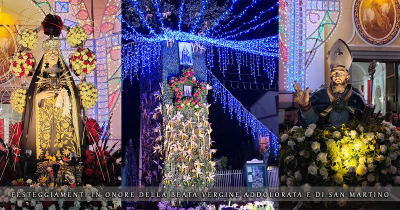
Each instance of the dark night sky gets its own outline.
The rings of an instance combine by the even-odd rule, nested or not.
[[[212,124],[213,131],[211,135],[212,139],[216,142],[212,147],[217,149],[216,158],[223,156],[228,156],[228,165],[232,166],[232,169],[241,169],[245,161],[256,157],[256,154],[246,151],[244,144],[251,143],[247,146],[251,148],[253,139],[251,135],[247,133],[242,123],[240,126],[234,115],[232,121],[229,112],[224,113],[222,106],[219,101],[213,105],[214,98],[210,92],[208,99],[211,104],[210,111],[209,120]],[[131,82],[127,79],[123,82],[122,103],[122,138],[124,142],[128,141],[130,138],[139,139],[140,131],[140,102],[138,81]],[[259,0],[255,7],[249,9],[245,15],[241,18],[237,18],[230,28],[224,29],[228,31],[240,26],[244,22],[248,22],[262,11],[267,9],[276,4],[277,0]],[[278,34],[278,20],[273,20],[271,23],[241,36],[236,38],[238,40],[245,40],[262,38]],[[229,89],[234,96],[248,109],[267,91],[249,90],[239,90]],[[215,68],[211,70],[218,79],[223,80],[239,81],[238,73],[236,65],[228,66],[228,74],[224,77],[220,72],[218,64],[218,57],[214,55],[214,64]],[[252,0],[242,0],[235,4],[233,14],[239,14],[247,6],[251,4]],[[278,6],[272,11],[264,14],[253,26],[263,22],[278,15]],[[265,77],[261,76],[256,78],[259,83],[268,83],[271,81]],[[242,82],[254,82],[253,76],[242,76]],[[250,74],[250,68],[241,66],[241,74]],[[274,82],[277,83],[278,79],[278,65],[276,60],[276,70]],[[267,75],[260,68],[260,75]],[[224,25],[232,19],[228,19],[223,22]],[[241,28],[245,30],[249,28],[245,26]]]

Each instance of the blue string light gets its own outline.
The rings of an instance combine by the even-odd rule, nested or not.
[[[154,5],[157,10],[157,15],[161,24],[163,32],[165,31],[165,29],[162,18],[163,18],[162,13],[161,15],[160,9],[158,3],[159,0],[154,0],[155,4],[154,2]]]
[[[266,24],[268,23],[268,24],[273,20],[277,20],[279,19],[279,15],[277,16],[276,16],[264,22],[244,31],[239,32],[235,34],[224,37],[225,39],[232,38],[242,35],[242,34],[250,32],[252,30],[254,30],[260,27],[262,27]],[[235,29],[231,32],[233,33],[237,31],[237,29]],[[219,38],[222,36],[217,37]]]
[[[224,110],[228,109],[232,120],[234,112],[236,115],[236,117],[239,123],[243,123],[245,128],[250,132],[254,139],[258,141],[261,137],[266,136],[270,136],[270,143],[268,149],[274,153],[276,159],[278,156],[279,145],[278,141],[278,137],[275,135],[266,127],[253,115],[246,109],[244,107],[219,81],[211,72],[207,70],[208,78],[210,78],[209,82],[213,89],[212,94],[213,92],[214,102],[215,104],[219,98]]]
[[[247,11],[249,8],[253,8],[254,6],[257,2],[252,1],[254,2],[253,3],[245,8],[239,15],[233,16],[235,17],[226,24],[224,25],[217,25],[220,27],[213,30],[212,31],[213,34],[217,34],[223,29],[225,29],[231,26],[229,25],[234,22],[237,18],[241,18]],[[268,9],[264,11],[261,11],[258,16],[260,16],[272,10],[277,6],[279,7],[279,2],[275,2],[277,3]],[[242,26],[243,26],[250,23],[244,23]],[[254,18],[252,21],[254,22]]]
[[[211,30],[215,29],[213,28],[219,25],[220,21],[221,21],[225,20],[226,16],[233,11],[233,7],[236,2],[238,2],[238,0],[233,0],[231,5],[227,11],[223,13],[221,17],[217,20],[215,21],[214,26],[213,26],[206,30],[205,34],[208,35],[209,35],[210,30]]]
[[[182,17],[182,15],[184,8],[185,5],[184,0],[182,0],[180,8],[179,17],[179,24],[178,22],[179,31],[181,31]]]
[[[206,8],[206,6],[208,2],[208,0],[203,0],[203,4],[201,12],[199,13],[196,19],[196,21],[191,31],[191,33],[195,33],[195,31],[197,27],[197,25],[201,19],[201,17],[203,14]]]
[[[144,12],[143,12],[137,7],[139,6],[137,0],[133,0],[131,1],[135,3],[132,5],[133,7],[139,15],[141,19],[146,26],[150,31],[150,33],[155,34],[155,32],[151,26],[149,24],[145,17]]]

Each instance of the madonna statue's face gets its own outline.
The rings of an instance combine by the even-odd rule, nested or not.
[[[49,65],[49,67],[51,67],[57,64],[59,57],[59,50],[55,49],[50,49],[46,51],[46,63],[50,64]]]

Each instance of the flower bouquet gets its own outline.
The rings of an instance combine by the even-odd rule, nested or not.
[[[69,31],[66,38],[67,42],[70,46],[74,48],[79,46],[87,40],[87,36],[86,31],[83,27],[79,26],[73,26]]]
[[[26,103],[26,98],[27,90],[22,88],[18,88],[20,89],[16,89],[11,95],[11,98],[10,103],[12,108],[20,114],[21,114],[24,112]]]
[[[89,109],[91,108],[97,103],[98,99],[98,89],[94,86],[96,85],[89,83],[83,82],[78,85],[78,89],[80,92],[81,99],[82,103],[82,106],[87,109]]]
[[[96,57],[94,52],[87,48],[78,48],[70,57],[69,59],[70,63],[70,68],[73,69],[75,75],[78,76],[83,73],[87,74],[91,74],[94,69],[95,69],[97,64]]]
[[[17,77],[26,76],[30,76],[32,73],[32,69],[34,65],[35,61],[35,60],[32,54],[31,53],[23,52],[17,52],[17,53],[13,55],[13,56],[10,60],[10,69]]]
[[[24,30],[21,34],[20,32],[17,37],[17,42],[18,40],[19,44],[26,48],[31,49],[35,49],[37,45],[38,40],[38,36],[36,31],[31,29],[26,29],[28,30]]]
[[[345,188],[349,186],[361,187],[370,186],[378,187],[383,186],[400,185],[400,170],[398,170],[400,163],[400,152],[398,148],[400,140],[399,131],[389,123],[384,123],[381,125],[375,123],[365,124],[355,120],[344,125],[340,128],[334,127],[328,127],[324,130],[316,129],[316,124],[311,124],[305,129],[296,126],[280,135],[279,155],[280,167],[280,180],[282,186],[341,186]],[[355,171],[355,179],[350,176],[349,171]]]
[[[173,91],[176,99],[175,105],[178,110],[182,110],[185,107],[192,107],[198,109],[202,107],[203,105],[201,102],[201,98],[206,92],[206,84],[203,82],[198,81],[194,76],[194,72],[190,67],[189,69],[185,69],[180,78],[171,77],[170,82],[170,87]],[[184,91],[185,86],[189,86],[193,87],[193,91],[194,91],[192,96],[184,96]]]

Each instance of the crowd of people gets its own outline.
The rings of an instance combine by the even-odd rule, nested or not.
[[[301,113],[300,110],[293,106],[292,106],[285,109],[285,113],[284,122],[279,124],[279,131],[280,133],[285,131],[285,130],[293,128],[295,126],[307,128],[307,124],[305,123],[301,117]],[[378,117],[377,115],[376,117],[377,113],[374,113],[372,117],[376,118],[380,118],[384,121],[386,122],[390,122],[393,126],[400,127],[400,114],[398,114],[394,111],[389,111],[383,116],[381,113]]]

